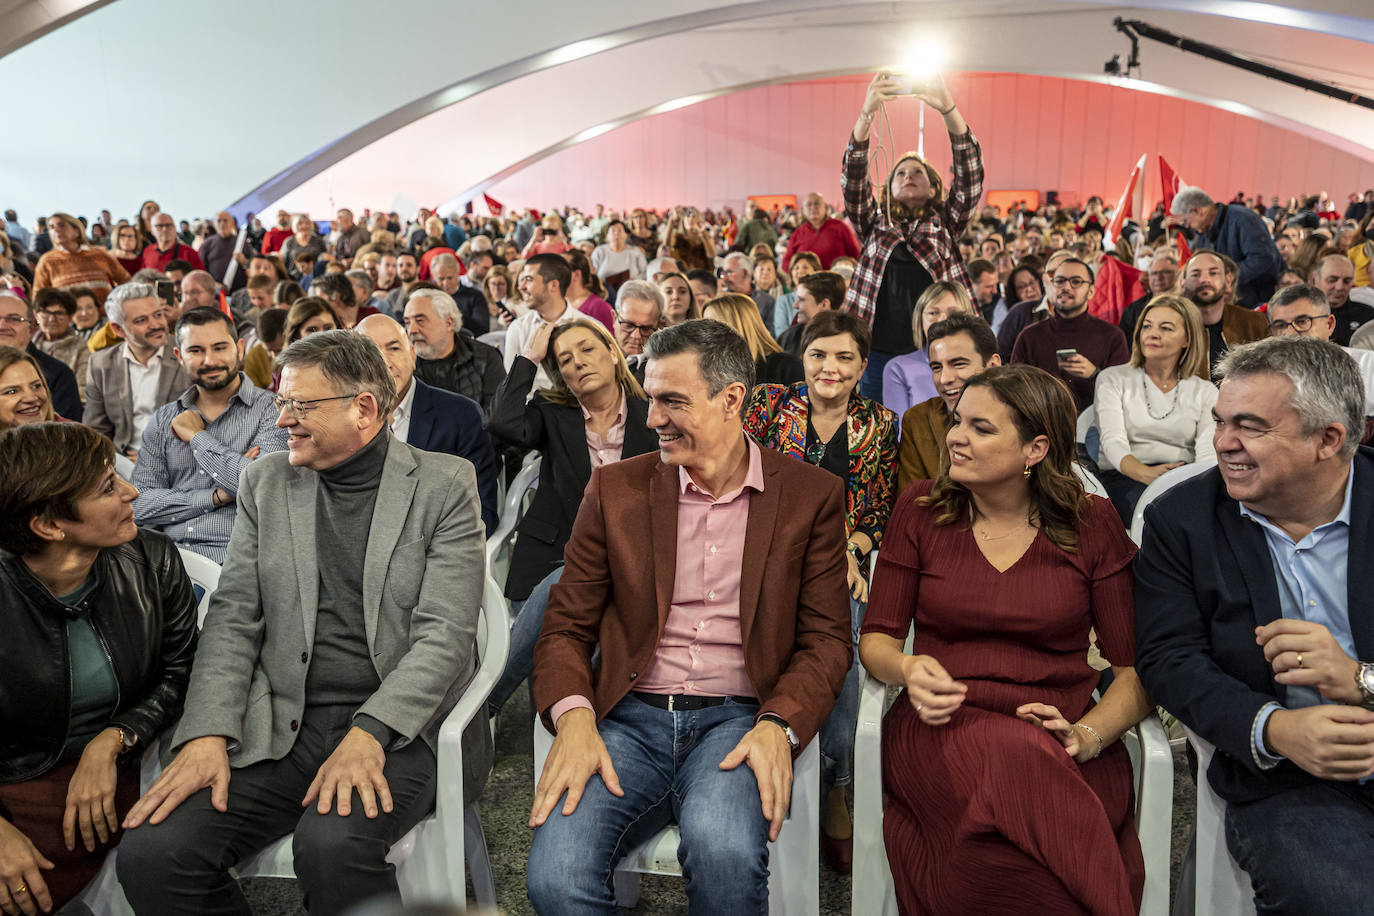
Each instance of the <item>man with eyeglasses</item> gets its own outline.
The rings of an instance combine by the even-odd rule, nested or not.
[[[776,304],[772,294],[754,287],[753,274],[754,263],[751,258],[738,252],[732,252],[726,256],[723,266],[717,270],[717,275],[723,283],[725,292],[731,292],[749,296],[758,307],[765,327],[771,328],[773,324],[773,312]]]
[[[189,263],[194,270],[205,270],[204,264],[199,254],[190,246],[182,243],[177,239],[175,219],[167,212],[159,212],[154,216],[151,224],[155,242],[146,246],[142,253],[142,267],[164,272],[168,271],[168,265],[174,260],[183,260]]]
[[[1338,321],[1323,290],[1313,285],[1299,284],[1279,290],[1269,302],[1267,314],[1271,336],[1296,335],[1338,343],[1334,338]],[[1374,351],[1342,345],[1342,349],[1354,360],[1364,382],[1366,424],[1364,430],[1358,431],[1362,444],[1369,442],[1374,429]]]
[[[279,837],[293,833],[294,870],[313,913],[341,913],[367,898],[398,895],[396,870],[384,861],[389,848],[435,808],[438,731],[477,671],[476,635],[483,590],[485,541],[474,469],[466,459],[410,447],[387,429],[397,388],[376,345],[360,334],[336,329],[300,339],[281,353],[277,425],[288,434],[288,450],[254,460],[239,479],[238,515],[223,570],[203,628],[180,722],[170,741],[176,756],[127,816],[118,864],[119,880],[135,911],[169,916],[250,911],[229,869]],[[491,764],[491,731],[480,715],[463,738],[463,798],[476,798]]]
[[[1079,412],[1093,405],[1097,373],[1102,369],[1127,362],[1131,352],[1119,327],[1088,314],[1087,308],[1094,291],[1094,272],[1087,262],[1069,256],[1058,263],[1050,286],[1052,313],[1046,320],[1028,327],[1020,333],[1012,349],[1011,362],[1036,366],[1064,381],[1073,395]]]
[[[616,297],[614,337],[626,357],[642,356],[647,340],[661,327],[665,304],[663,294],[654,284],[644,280],[627,280],[621,287]]]
[[[1177,255],[1170,251],[1162,251],[1151,258],[1146,273],[1146,293],[1126,306],[1118,325],[1129,340],[1134,334],[1136,325],[1147,304],[1154,296],[1173,291],[1178,278],[1179,268]]]
[[[276,426],[271,391],[256,387],[243,372],[244,345],[232,321],[218,309],[204,306],[188,309],[177,324],[175,356],[193,383],[175,400],[158,408],[145,429],[132,481],[140,492],[132,505],[138,525],[160,529],[176,543],[223,564],[235,519],[240,476],[256,456],[286,449],[286,434]]]
[[[75,420],[81,417],[83,412],[82,399],[73,370],[60,360],[44,352],[33,344],[34,321],[33,314],[27,302],[6,290],[0,290],[0,344],[26,351],[38,363],[51,392],[53,409],[62,417]]]

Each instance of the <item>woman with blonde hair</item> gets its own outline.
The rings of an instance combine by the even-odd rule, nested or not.
[[[493,716],[533,669],[532,655],[551,587],[561,575],[563,556],[581,500],[595,467],[657,450],[657,435],[647,427],[648,400],[609,331],[595,319],[578,318],[561,324],[542,323],[523,352],[515,356],[508,375],[496,393],[491,413],[490,432],[495,439],[521,449],[534,449],[543,456],[536,496],[521,521],[505,589],[515,615],[507,666],[487,702]],[[553,386],[530,395],[541,364]]]
[[[938,281],[925,289],[917,300],[911,316],[911,336],[916,349],[891,359],[884,370],[882,403],[900,418],[913,406],[935,397],[937,393],[930,369],[926,335],[931,326],[956,312],[979,314],[965,288],[956,281]]]
[[[63,212],[58,212],[49,217],[47,226],[54,247],[40,258],[35,268],[33,287],[34,292],[50,287],[65,289],[74,286],[88,287],[103,305],[105,297],[116,286],[129,281],[131,276],[108,250],[88,245],[82,225],[75,217]]]
[[[872,81],[845,152],[841,180],[845,206],[860,243],[861,255],[846,294],[845,309],[870,322],[873,331],[872,350],[860,393],[875,400],[881,397],[884,367],[892,357],[915,350],[910,333],[912,307],[926,287],[937,281],[955,281],[968,288],[971,283],[957,242],[977,210],[984,174],[980,147],[939,74],[913,86],[879,72]],[[885,103],[912,92],[942,117],[951,142],[954,175],[951,186],[946,190],[938,168],[914,152],[905,153],[894,163],[876,199],[869,178],[869,137],[875,116]]]
[[[122,219],[113,229],[111,243],[111,252],[123,268],[132,275],[143,267],[142,252],[146,246],[142,244],[137,228]]]
[[[988,369],[967,380],[946,438],[949,454],[936,481],[915,481],[899,496],[887,523],[859,642],[861,662],[876,679],[904,689],[885,717],[882,731],[883,835],[901,911],[940,914],[1023,912],[1127,915],[1139,912],[1145,865],[1133,821],[1131,760],[1119,738],[1153,709],[1133,666],[1133,546],[1107,500],[1086,495],[1074,469],[1075,402],[1064,384],[1036,367],[1015,365]],[[1099,701],[1092,698],[1100,678],[1086,658],[1092,630],[1115,675]],[[914,625],[912,655],[902,648]]]
[[[757,384],[791,385],[804,379],[804,368],[799,358],[783,350],[765,327],[756,304],[747,296],[736,293],[728,293],[706,302],[702,309],[703,317],[719,321],[730,327],[745,340],[755,361]]]
[[[1148,485],[1168,470],[1196,461],[1215,462],[1212,410],[1219,392],[1209,379],[1209,341],[1197,307],[1184,297],[1162,293],[1148,302],[1134,329],[1130,362],[1101,370],[1097,376],[1094,400],[1101,439],[1098,460],[1100,478],[1125,525],[1130,525],[1136,503]]]
[[[20,349],[8,346],[0,346],[0,432],[22,425],[52,421],[58,419],[53,410],[50,391],[40,368],[32,356]]]

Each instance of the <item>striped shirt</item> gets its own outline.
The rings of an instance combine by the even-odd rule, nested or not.
[[[845,297],[844,309],[871,323],[876,310],[877,299],[888,259],[896,245],[903,242],[935,281],[957,281],[967,289],[971,283],[956,242],[975,213],[982,193],[984,173],[980,146],[970,129],[965,135],[950,137],[953,160],[953,178],[943,203],[921,220],[891,221],[875,200],[869,178],[868,141],[858,142],[851,136],[844,157],[841,181],[846,212],[860,239],[861,255]]]
[[[278,413],[272,407],[272,392],[257,387],[240,372],[240,386],[226,410],[186,444],[172,430],[171,423],[183,410],[195,410],[199,389],[193,385],[179,398],[158,408],[146,428],[131,482],[141,493],[133,504],[137,524],[160,529],[178,544],[223,564],[236,513],[234,502],[216,509],[213,503],[214,489],[221,488],[234,497],[241,473],[249,463],[243,454],[256,445],[263,454],[286,449],[287,432],[275,426]]]

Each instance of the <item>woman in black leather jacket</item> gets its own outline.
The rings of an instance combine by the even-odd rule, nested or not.
[[[117,837],[119,819],[139,794],[139,760],[147,746],[180,715],[196,642],[196,600],[174,544],[166,536],[135,527],[131,505],[138,492],[114,473],[111,440],[78,423],[40,423],[0,433],[0,610],[4,635],[0,650],[0,908],[9,913],[56,909],[75,896],[96,873]]]

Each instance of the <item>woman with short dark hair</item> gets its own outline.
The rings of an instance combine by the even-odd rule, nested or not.
[[[0,432],[0,613],[5,623],[1,654],[5,685],[0,698],[0,877],[0,906],[6,913],[53,911],[74,897],[101,867],[109,847],[118,842],[120,820],[139,794],[139,761],[144,751],[181,711],[196,641],[196,600],[173,541],[161,534],[136,528],[131,504],[138,491],[115,474],[111,440],[78,423],[40,423]]]
[[[898,419],[889,409],[859,394],[857,388],[866,366],[869,349],[869,325],[851,314],[827,309],[817,313],[804,328],[802,346],[805,380],[789,386],[762,384],[755,388],[743,419],[745,430],[761,445],[832,472],[845,483],[848,583],[850,588],[853,637],[856,646],[866,604],[869,556],[879,546],[897,488]],[[847,872],[852,861],[852,829],[845,795],[852,780],[852,762],[859,693],[858,652],[833,710],[820,730],[823,781],[828,791],[822,817],[822,851],[830,865]]]

